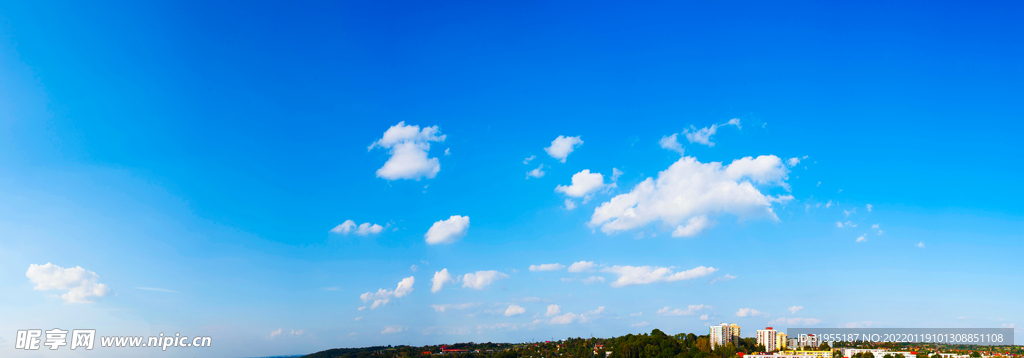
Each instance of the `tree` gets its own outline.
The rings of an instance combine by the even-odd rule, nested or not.
[[[832,353],[832,358],[843,358],[843,355],[841,351],[839,350],[834,350]]]
[[[831,348],[828,344],[828,342],[822,341],[818,347],[818,350],[825,351],[830,350]]]
[[[711,350],[709,339],[706,337],[698,337],[695,342],[696,348],[705,353],[709,353]]]

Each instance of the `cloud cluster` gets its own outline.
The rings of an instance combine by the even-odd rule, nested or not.
[[[568,196],[580,198],[591,194],[605,187],[603,174],[597,173],[592,173],[589,169],[585,169],[580,172],[573,175],[571,179],[571,185],[558,185],[555,189],[556,192],[560,192]]]
[[[393,325],[391,326],[386,326],[384,330],[381,331],[381,334],[393,334],[402,332],[406,330],[407,328],[403,326],[399,325]]]
[[[429,306],[436,312],[444,313],[448,310],[462,310],[476,307],[480,305],[480,303],[463,303],[459,304],[438,304]]]
[[[431,292],[435,293],[441,290],[445,284],[454,283],[457,281],[456,278],[449,274],[448,270],[445,268],[440,271],[436,271],[431,281],[432,285]]]
[[[467,273],[462,277],[463,285],[462,287],[466,287],[478,290],[482,289],[495,282],[501,280],[508,279],[509,275],[493,270],[487,271],[478,271],[474,273]]]
[[[581,261],[571,264],[568,269],[568,272],[576,273],[583,272],[592,271],[598,266],[592,261]]]
[[[384,228],[380,225],[367,222],[358,225],[352,220],[346,220],[346,221],[330,230],[331,233],[346,235],[354,232],[356,234],[362,236],[366,236],[374,234],[379,234]]]
[[[544,149],[551,157],[556,159],[563,163],[565,163],[567,156],[583,143],[579,136],[571,137],[566,137],[561,135],[551,142],[551,146],[544,148]]]
[[[711,141],[711,137],[716,133],[718,128],[728,125],[733,125],[740,129],[741,129],[739,118],[734,118],[723,124],[714,124],[708,127],[698,129],[691,125],[691,127],[683,132],[687,139],[691,143],[696,143],[705,145],[712,147],[716,144]]]
[[[759,311],[755,309],[749,308],[741,308],[734,314],[738,317],[769,317],[768,313]]]
[[[561,264],[557,263],[551,263],[553,264],[529,265],[529,271],[556,271],[565,268],[565,266]]]
[[[419,126],[413,125],[405,125],[404,121],[389,128],[380,139],[371,144],[368,149],[371,150],[377,147],[387,149],[391,156],[382,167],[376,171],[376,176],[388,180],[408,179],[419,180],[425,178],[434,178],[440,170],[438,158],[428,158],[428,152],[430,148],[430,142],[443,142],[447,136],[440,134],[437,126],[425,127],[421,130]]]
[[[92,297],[105,297],[110,291],[106,285],[97,282],[99,277],[95,272],[86,270],[79,266],[68,268],[64,268],[48,263],[44,265],[31,264],[26,273],[27,278],[36,285],[34,290],[68,290],[60,296],[67,303],[90,303]]]
[[[622,287],[630,285],[647,284],[659,282],[669,282],[693,279],[709,275],[719,270],[712,267],[699,266],[692,269],[677,272],[673,272],[671,267],[641,266],[620,266],[616,265],[600,270],[602,271],[617,274],[619,277],[609,285],[612,287]]]
[[[368,308],[374,309],[389,302],[393,298],[399,298],[407,295],[413,291],[413,286],[416,279],[412,276],[400,280],[395,290],[380,289],[376,292],[367,292],[359,296],[363,303],[373,301],[372,305]]]
[[[790,314],[794,314],[804,308],[803,306],[792,306],[787,309],[792,313]]]
[[[449,244],[454,242],[465,236],[468,231],[471,219],[467,216],[453,215],[449,219],[437,221],[430,227],[425,235],[425,240],[428,245],[445,244]]]
[[[673,236],[680,237],[693,236],[714,224],[708,217],[714,215],[731,214],[741,219],[762,218],[779,221],[771,205],[793,199],[790,195],[769,196],[761,192],[755,185],[787,187],[788,171],[780,158],[773,155],[737,159],[727,166],[719,162],[701,163],[696,158],[684,156],[654,178],[648,178],[634,187],[630,192],[618,195],[596,208],[589,223],[591,227],[600,226],[601,231],[610,234],[638,228],[657,221],[676,227]]]
[[[521,314],[525,313],[526,309],[522,307],[517,305],[511,305],[504,311],[504,316],[512,316]]]
[[[713,307],[706,305],[700,304],[698,305],[689,305],[686,310],[678,309],[679,308],[673,309],[667,306],[655,312],[659,315],[664,316],[693,316],[698,312],[702,310],[710,309]]]
[[[715,278],[710,281],[709,285],[717,282],[721,282],[730,281],[736,278],[737,278],[737,276],[728,274],[725,274],[725,275],[718,277]]]
[[[570,312],[552,317],[549,321],[550,324],[569,324],[575,322],[586,323],[601,317],[605,310],[605,306],[601,306],[596,309],[591,311],[588,311],[578,315]]]

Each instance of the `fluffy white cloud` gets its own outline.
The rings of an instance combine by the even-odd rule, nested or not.
[[[691,125],[691,129],[684,130],[683,134],[684,134],[690,143],[698,143],[712,147],[716,144],[711,141],[711,137],[716,133],[718,128],[727,125],[733,125],[741,129],[739,118],[734,118],[724,124],[714,124],[709,127],[698,129]]]
[[[812,318],[787,318],[781,317],[773,320],[768,324],[778,324],[799,325],[803,325],[807,326],[811,325],[815,325],[822,322],[820,319]]]
[[[551,142],[551,146],[544,149],[549,155],[563,163],[565,162],[568,155],[577,147],[583,143],[579,136],[571,137],[566,137],[561,135]]]
[[[710,267],[699,266],[689,270],[674,272],[668,267],[642,266],[620,266],[616,265],[602,270],[604,272],[616,273],[619,277],[609,285],[612,287],[622,287],[630,285],[647,284],[658,282],[668,282],[693,279],[709,275],[717,271],[718,269]]]
[[[449,310],[462,310],[471,308],[476,307],[480,305],[480,303],[463,303],[461,304],[445,304],[433,305],[429,306],[437,312],[443,313]]]
[[[409,294],[414,290],[413,286],[416,279],[412,276],[400,280],[395,290],[380,289],[376,292],[367,292],[359,296],[363,303],[373,301],[369,309],[373,309],[386,304],[393,298],[399,298]]]
[[[389,128],[380,139],[371,144],[368,149],[372,150],[376,147],[387,149],[391,156],[381,168],[376,171],[376,176],[387,180],[408,179],[419,180],[425,178],[434,178],[440,170],[438,158],[428,158],[428,152],[430,148],[430,142],[443,142],[447,136],[440,134],[437,126],[425,127],[421,130],[419,126],[413,125],[405,125],[404,121]]]
[[[548,306],[546,312],[545,317],[550,317],[561,314],[561,307],[557,305],[553,304]]]
[[[493,270],[487,271],[478,271],[474,273],[468,273],[464,275],[462,279],[463,283],[463,287],[468,287],[474,289],[479,290],[499,280],[509,279],[509,275]]]
[[[769,315],[765,312],[762,312],[755,309],[749,308],[741,308],[734,314],[738,317],[766,317]]]
[[[279,329],[270,333],[269,337],[272,338],[273,338],[281,334],[282,333],[282,329],[280,327]]]
[[[632,327],[645,327],[649,325],[649,323],[645,321],[638,323],[629,325]]]
[[[507,316],[512,316],[521,314],[525,313],[526,309],[522,307],[517,305],[511,305],[505,310],[504,315]]]
[[[572,184],[568,186],[562,185],[558,185],[555,189],[556,192],[560,192],[572,197],[583,197],[599,190],[605,187],[603,175],[599,173],[591,173],[589,169],[584,169],[584,170],[573,175],[571,179]]]
[[[700,320],[707,320],[709,319],[709,315],[705,314],[704,314],[699,317]]]
[[[625,173],[616,168],[613,168],[611,179],[612,183],[616,182],[619,177]]]
[[[399,325],[395,325],[391,326],[386,326],[384,330],[380,333],[383,334],[392,334],[399,333],[406,330],[406,327]]]
[[[449,274],[448,270],[445,268],[440,271],[436,271],[431,281],[432,285],[431,292],[435,293],[441,290],[445,284],[454,283],[456,282],[456,278]]]
[[[589,223],[591,227],[600,226],[603,232],[611,234],[642,227],[654,221],[661,221],[676,228],[676,233],[693,235],[711,224],[705,220],[712,215],[729,214],[737,216],[741,220],[752,218],[763,218],[778,221],[771,204],[785,202],[793,198],[789,195],[767,196],[754,185],[787,187],[788,171],[778,156],[770,156],[748,157],[735,160],[726,167],[717,162],[701,163],[694,158],[685,156],[657,175],[657,179],[649,178],[638,184],[628,193],[618,195],[596,208]]]
[[[856,242],[866,242],[867,240],[866,234],[859,236],[856,240]]]
[[[31,264],[26,273],[27,278],[36,285],[34,290],[68,290],[60,296],[66,303],[90,303],[92,297],[105,297],[110,291],[106,285],[97,282],[99,277],[95,272],[86,270],[79,266],[68,268],[64,268],[48,263],[44,265]]]
[[[714,278],[708,285],[713,284],[717,282],[721,282],[730,281],[738,277],[737,276],[728,274],[727,274],[724,275],[719,277]]]
[[[535,155],[531,155],[523,160],[523,165],[530,164],[528,163],[537,157]]]
[[[672,309],[667,306],[657,311],[657,314],[663,316],[691,316],[702,310],[713,308],[707,305],[699,304],[701,305],[689,305],[686,310],[678,309]]]
[[[551,263],[553,264],[529,265],[529,271],[554,271],[563,269],[565,266],[561,264],[557,263]]]
[[[786,163],[789,167],[793,167],[800,163],[800,158],[794,157],[789,159],[788,159]]]
[[[873,208],[874,207],[870,204],[867,204],[866,206],[866,210],[869,212],[871,212]]]
[[[383,227],[377,224],[373,224],[366,222],[357,226],[355,222],[351,220],[346,220],[346,221],[330,230],[331,233],[341,234],[346,235],[353,232],[358,235],[365,236],[373,234],[379,234],[383,229]]]
[[[640,312],[630,314],[631,317],[635,317],[642,316],[642,311]]]
[[[570,312],[565,314],[557,316],[551,318],[550,324],[570,324],[579,317],[575,314]]]
[[[792,313],[790,314],[794,314],[804,308],[803,306],[792,306],[787,309]]]
[[[449,244],[454,242],[463,237],[467,233],[470,223],[470,218],[467,216],[454,215],[448,219],[435,222],[424,236],[426,243],[430,245],[443,244]]]
[[[599,282],[604,282],[607,280],[603,277],[599,276],[591,276],[582,280],[583,283],[588,284]]]
[[[577,205],[573,200],[569,199],[565,199],[564,204],[564,208],[567,210],[573,210],[578,207],[577,206]]]
[[[674,134],[662,137],[659,143],[662,148],[670,150],[677,152],[681,155],[685,154],[684,153],[684,149],[677,139],[678,134]]]
[[[542,164],[538,167],[528,172],[527,173],[527,180],[531,177],[535,178],[539,178],[543,177],[546,173],[543,170],[544,165]]]
[[[924,245],[923,241],[922,241],[917,244],[916,243],[916,247],[921,248],[925,248],[925,244]]]
[[[672,237],[691,237],[695,236],[704,230],[714,225],[712,221],[708,219],[706,215],[701,215],[699,216],[691,217],[685,225],[678,226],[672,233]]]
[[[592,261],[580,261],[572,264],[568,267],[568,272],[577,273],[582,272],[591,271],[599,266]]]

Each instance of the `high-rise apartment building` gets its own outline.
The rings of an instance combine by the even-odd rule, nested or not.
[[[722,323],[718,325],[710,327],[710,340],[711,348],[713,349],[717,346],[724,346],[729,343],[733,343],[735,347],[739,345],[740,333],[740,326],[734,324]]]
[[[781,333],[773,329],[773,327],[766,327],[765,329],[756,331],[757,344],[765,347],[766,352],[772,352],[777,350],[778,334]]]

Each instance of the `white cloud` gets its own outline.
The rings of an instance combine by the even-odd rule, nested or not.
[[[399,325],[393,325],[391,326],[386,326],[384,330],[380,332],[382,333],[380,334],[392,334],[399,333],[406,330],[406,327]]]
[[[561,313],[561,307],[557,305],[553,304],[548,306],[546,312],[545,316],[547,317],[551,317],[557,315]]]
[[[507,316],[512,316],[521,314],[525,313],[526,309],[522,307],[517,305],[511,305],[505,310],[504,315]]]
[[[450,148],[446,148],[444,152],[445,157],[450,155]]]
[[[527,172],[527,180],[531,177],[535,178],[539,178],[543,177],[546,173],[543,170],[544,164],[542,164],[535,169],[534,169]]]
[[[509,275],[493,270],[487,271],[479,271],[472,273],[465,274],[462,279],[463,283],[463,287],[467,287],[478,290],[482,289],[496,281],[501,280],[508,279]]]
[[[668,267],[640,266],[620,266],[616,265],[602,270],[604,272],[611,272],[619,275],[618,279],[610,283],[611,287],[622,287],[630,285],[645,284],[660,282],[668,282],[693,279],[709,275],[718,270],[718,268],[699,266],[689,270],[676,272],[672,272],[672,268]]]
[[[582,272],[591,271],[599,266],[592,261],[580,261],[572,264],[568,267],[568,272],[577,273]]]
[[[91,303],[91,297],[105,297],[110,291],[106,285],[97,282],[99,277],[95,272],[86,270],[79,266],[68,268],[64,268],[48,263],[44,265],[31,264],[26,273],[26,277],[35,285],[34,290],[68,290],[60,296],[66,303]]]
[[[707,320],[709,319],[709,315],[705,314],[704,314],[699,317],[700,320]]]
[[[657,311],[657,314],[663,316],[691,316],[702,310],[713,308],[707,305],[699,304],[701,305],[689,305],[687,310],[678,309],[672,309],[667,306]]]
[[[813,318],[787,318],[781,317],[776,319],[769,322],[769,324],[777,324],[800,325],[806,325],[804,326],[815,325],[823,322],[819,319]]]
[[[624,174],[622,171],[616,168],[613,168],[611,179],[612,182],[616,182],[619,177]]]
[[[367,306],[362,306],[358,308],[358,311],[360,311],[364,310],[368,308]]]
[[[573,200],[569,199],[565,199],[564,204],[564,208],[567,210],[573,210],[578,207],[577,206],[577,205]]]
[[[790,167],[795,167],[800,162],[800,158],[794,157],[787,160],[787,165]]]
[[[643,322],[632,324],[629,326],[633,327],[645,327],[649,325],[649,323],[645,321]]]
[[[691,125],[691,129],[684,130],[683,134],[684,134],[690,143],[698,143],[712,147],[716,144],[711,141],[711,137],[716,133],[718,128],[727,125],[734,125],[738,128],[741,128],[739,119],[735,118],[724,124],[714,124],[709,127],[698,129]]]
[[[429,228],[428,232],[424,235],[426,243],[430,245],[443,244],[449,244],[454,242],[466,235],[470,224],[470,219],[468,216],[453,215],[449,219],[437,221]]]
[[[561,264],[557,263],[551,263],[553,264],[529,265],[529,271],[554,271],[563,269],[565,266]]]
[[[372,224],[368,222],[361,224],[357,226],[353,220],[347,220],[346,221],[330,230],[331,233],[341,234],[346,235],[353,232],[358,235],[363,236],[380,233],[383,229],[383,227],[377,224]]]
[[[849,217],[851,215],[856,213],[856,208],[854,208],[849,211],[845,210],[843,210],[845,217]]]
[[[358,321],[362,319],[364,317],[362,316],[358,317],[357,316],[354,320],[354,321]]]
[[[788,171],[777,156],[747,157],[735,160],[726,167],[717,162],[701,163],[694,158],[685,156],[665,170],[659,173],[656,179],[650,177],[638,184],[628,193],[618,195],[596,208],[589,223],[591,227],[600,226],[603,233],[611,234],[642,227],[654,221],[661,221],[671,226],[676,226],[680,234],[693,233],[680,223],[686,222],[690,226],[690,220],[697,217],[724,214],[736,215],[740,220],[755,218],[764,218],[774,221],[778,219],[772,208],[772,203],[782,203],[792,199],[790,195],[769,196],[762,193],[754,185],[778,186],[787,187]]]
[[[560,192],[572,197],[583,197],[599,190],[605,187],[603,175],[599,173],[591,173],[589,169],[584,169],[584,170],[573,175],[571,179],[572,183],[570,186],[558,185],[555,189],[556,192]]]
[[[642,311],[640,312],[630,314],[631,317],[635,317],[642,316]]]
[[[270,333],[269,337],[272,338],[277,337],[275,336],[281,335],[282,331],[282,330],[280,327],[279,329]]]
[[[685,225],[678,226],[672,233],[672,237],[691,237],[695,236],[704,230],[714,225],[712,221],[708,219],[706,215],[701,215],[699,216],[691,217]]]
[[[662,148],[674,151],[682,155],[684,154],[684,149],[677,139],[678,134],[674,134],[662,137],[659,143]]]
[[[741,308],[734,314],[738,317],[767,317],[769,313],[759,311],[755,309],[749,308]]]
[[[605,306],[599,306],[596,310],[588,311],[582,314],[578,315],[571,312],[552,317],[549,322],[551,324],[569,324],[578,321],[582,323],[585,323],[597,318],[600,318],[605,309]]]
[[[916,243],[916,247],[921,248],[925,248],[925,244],[924,245],[923,241],[922,241],[917,244]]]
[[[794,314],[804,308],[803,306],[792,306],[787,309],[792,313],[790,314]]]
[[[728,274],[725,274],[725,275],[712,279],[709,285],[717,282],[721,282],[730,281],[737,278],[737,276]]]
[[[588,284],[599,282],[603,282],[602,283],[606,281],[605,277],[597,276],[590,276],[582,280],[583,283]]]
[[[371,144],[368,149],[371,150],[377,146],[388,150],[391,156],[381,168],[376,171],[376,176],[387,180],[410,179],[419,180],[425,178],[434,178],[441,169],[437,158],[428,158],[428,152],[430,148],[430,142],[443,142],[447,136],[440,134],[437,126],[425,127],[421,130],[419,126],[406,126],[403,121],[389,128],[380,139]]]
[[[543,149],[552,157],[559,160],[560,162],[565,163],[567,156],[577,147],[583,144],[583,142],[580,138],[580,136],[570,137],[566,137],[561,135],[551,142],[551,146]]]
[[[431,292],[435,293],[441,290],[445,284],[454,283],[456,282],[456,278],[449,274],[448,270],[445,268],[440,271],[436,271],[431,281],[432,285]]]
[[[867,240],[866,235],[860,235],[856,240],[856,242],[866,242]]]
[[[830,200],[825,204],[827,205],[825,205],[827,209],[831,207],[830,206],[834,205],[833,204],[832,200]]]
[[[872,211],[873,207],[871,204],[867,204],[866,207],[867,211],[870,212]]]
[[[399,298],[409,294],[414,290],[413,286],[416,279],[412,276],[400,280],[395,290],[380,289],[376,292],[367,292],[359,296],[363,303],[373,301],[369,309],[374,309],[382,305],[386,305],[393,298]]]
[[[414,272],[418,271],[418,268],[420,268],[416,265],[414,264],[410,266],[410,270]]]
[[[445,304],[429,305],[436,312],[444,313],[448,310],[462,310],[476,307],[480,305],[480,303],[463,303],[459,304]]]
[[[536,156],[535,155],[531,155],[523,160],[523,164],[525,165],[530,164],[528,163],[536,158]]]

